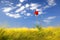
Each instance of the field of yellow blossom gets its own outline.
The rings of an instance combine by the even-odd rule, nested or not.
[[[60,27],[44,27],[46,28],[43,27],[39,29],[37,28],[0,28],[0,40],[60,40]]]

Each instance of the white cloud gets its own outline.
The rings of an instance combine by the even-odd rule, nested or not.
[[[48,0],[48,5],[52,6],[56,5],[55,0]]]
[[[14,18],[20,18],[22,16],[20,14],[16,14],[6,13],[7,16]]]
[[[37,6],[33,7],[30,7],[31,10],[33,10],[37,9]]]
[[[31,5],[28,4],[26,4],[25,7],[27,8]]]
[[[23,6],[20,7],[20,8],[15,11],[16,12],[20,12],[26,8]]]
[[[30,5],[30,9],[33,10],[34,10],[41,6],[41,5],[35,3],[31,3]]]
[[[15,3],[10,3],[11,5]]]
[[[26,14],[27,11],[25,10],[20,13],[22,14]]]
[[[15,13],[14,18],[20,18],[21,17],[20,14],[16,14]]]
[[[6,0],[0,2],[3,3],[5,5],[10,5],[15,4],[9,1],[4,1]]]
[[[57,16],[53,16],[46,18],[49,20],[57,18],[55,17]]]
[[[31,16],[31,13],[27,13],[26,16]]]
[[[19,7],[23,4],[18,3],[20,4],[15,5]]]
[[[3,7],[3,12],[8,12],[12,10],[12,8],[10,7],[5,7],[4,9]]]
[[[3,0],[5,1],[1,1],[1,3],[9,3],[11,2],[7,1]]]
[[[45,5],[43,8],[44,10],[51,7],[56,5],[55,0],[47,0],[48,4],[49,5]]]
[[[41,12],[40,10],[39,15],[43,14],[42,10]]]
[[[48,24],[52,21],[50,20],[44,20],[42,21]]]
[[[36,9],[36,11],[40,11],[40,9]]]
[[[31,3],[30,6],[32,7],[37,6],[41,6],[41,4],[33,3]]]
[[[33,6],[31,7],[38,5],[35,3],[31,3],[30,6]]]
[[[26,0],[19,0],[20,2],[24,2]]]
[[[51,22],[52,22],[52,20],[56,18],[56,16],[52,16],[50,17],[49,17],[43,20],[43,22],[47,23],[47,24]]]
[[[49,8],[51,6],[47,5],[42,8],[44,9]]]
[[[12,17],[13,17],[13,14],[7,13],[6,14],[7,16]]]

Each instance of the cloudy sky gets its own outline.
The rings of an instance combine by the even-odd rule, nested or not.
[[[34,11],[37,10],[39,11],[38,17],[37,20],[38,18],[38,23],[39,25],[48,26],[55,26],[60,24],[60,0],[0,0],[0,25],[2,25],[6,24],[11,27],[34,27],[36,24],[36,16],[34,15]]]

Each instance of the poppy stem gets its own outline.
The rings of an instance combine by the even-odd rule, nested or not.
[[[36,15],[36,25],[38,25],[38,15]]]

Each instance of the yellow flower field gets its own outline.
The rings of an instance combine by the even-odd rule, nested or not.
[[[34,28],[0,28],[0,40],[60,40],[60,27],[48,27],[44,28],[40,28],[42,29]]]

